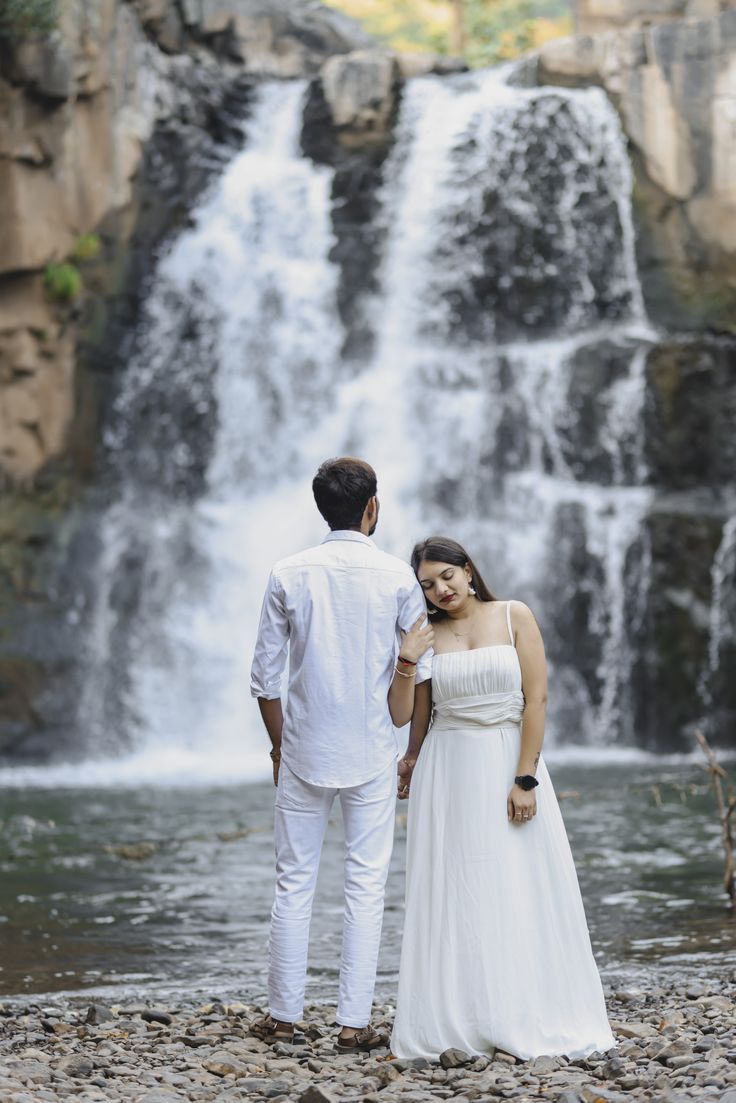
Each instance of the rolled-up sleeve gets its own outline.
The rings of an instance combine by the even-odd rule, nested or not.
[[[398,622],[400,628],[405,631],[409,631],[420,617],[427,615],[427,606],[424,594],[418,582],[414,580],[407,592],[400,610]],[[429,648],[418,661],[416,676],[416,685],[432,678],[432,665],[433,649]]]
[[[276,576],[272,573],[269,579],[263,602],[251,672],[251,693],[254,698],[276,699],[281,696],[281,678],[285,667],[289,641],[289,622],[284,606],[283,591]]]

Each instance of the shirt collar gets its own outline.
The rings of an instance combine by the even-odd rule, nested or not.
[[[363,543],[373,547],[375,546],[373,541],[367,536],[356,530],[332,530],[327,534],[322,542],[328,542],[337,540],[352,541]]]

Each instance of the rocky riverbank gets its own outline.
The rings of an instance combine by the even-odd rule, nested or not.
[[[332,1007],[311,1004],[295,1044],[268,1046],[248,1035],[248,1026],[261,1009],[244,1003],[166,1006],[93,1004],[53,999],[47,1003],[0,1004],[0,1100],[4,1103],[43,1103],[69,1099],[140,1103],[173,1103],[177,1100],[226,1103],[261,1099],[324,1103],[341,1100],[387,1103],[401,1100],[410,1103],[434,1099],[480,1099],[556,1100],[560,1103],[621,1103],[625,1100],[709,1100],[736,1103],[736,972],[716,985],[687,982],[671,988],[618,989],[608,995],[609,1012],[618,1043],[617,1050],[570,1062],[563,1058],[541,1057],[525,1063],[499,1051],[491,1057],[474,1057],[456,1050],[445,1051],[438,1062],[394,1060],[386,1049],[367,1055],[336,1055]],[[377,1006],[373,1022],[389,1027],[393,1008],[386,1004]]]

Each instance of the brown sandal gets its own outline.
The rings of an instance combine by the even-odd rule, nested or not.
[[[255,1020],[249,1025],[249,1033],[259,1039],[268,1043],[281,1041],[289,1043],[293,1041],[294,1033],[294,1029],[293,1024],[290,1029],[277,1022],[270,1014],[261,1019]]]
[[[358,1030],[349,1040],[343,1041],[338,1037],[335,1048],[342,1053],[369,1052],[373,1049],[388,1046],[388,1037],[384,1034],[380,1034],[369,1025]]]

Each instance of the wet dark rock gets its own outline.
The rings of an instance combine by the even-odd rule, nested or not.
[[[170,1025],[173,1021],[173,1016],[164,1010],[154,1008],[146,1009],[141,1012],[141,1018],[145,1021],[151,1023],[157,1023],[165,1025]]]
[[[627,415],[624,410],[616,417],[617,389],[624,385],[634,371],[637,354],[646,346],[632,340],[606,341],[592,343],[576,350],[569,360],[566,397],[556,415],[556,427],[563,459],[575,479],[600,485],[639,485],[643,472],[639,470],[642,431],[633,410]]]
[[[334,169],[331,216],[336,240],[330,258],[340,269],[337,304],[346,335],[342,355],[349,361],[365,362],[373,349],[373,325],[368,313],[372,295],[378,291],[378,270],[385,233],[379,219],[381,186],[385,161],[393,142],[392,126],[370,140],[346,145],[341,138],[341,130],[335,124],[320,80],[310,84],[304,111],[301,144],[304,154],[319,164],[328,165]],[[400,95],[398,83],[394,90],[395,102],[389,122],[394,120]]]
[[[646,457],[652,481],[668,490],[684,490],[701,486],[710,489],[735,486],[736,479],[736,341],[714,338],[684,339],[664,343],[652,347],[646,361],[647,397],[645,416]]]
[[[479,119],[478,133],[470,132],[457,150],[456,170],[452,179],[458,202],[443,214],[444,240],[434,260],[437,271],[437,289],[448,309],[428,325],[429,331],[457,338],[460,342],[541,337],[557,329],[575,313],[577,326],[623,317],[631,306],[627,291],[615,292],[611,274],[620,263],[615,203],[606,166],[594,157],[578,165],[576,181],[578,196],[571,224],[563,229],[559,218],[561,190],[569,183],[559,171],[560,159],[572,156],[571,135],[585,144],[586,138],[578,134],[568,101],[554,93],[519,103],[495,123],[492,135],[486,134]],[[594,226],[597,237],[597,249],[569,249],[569,233],[582,241]],[[476,149],[493,151],[487,165],[482,165]],[[584,252],[591,265],[583,274],[578,265]],[[471,179],[474,193],[473,204],[465,202]],[[527,165],[536,165],[533,182]]]
[[[586,698],[597,706],[602,689],[601,670],[603,632],[596,632],[593,627],[600,616],[607,617],[607,610],[602,608],[601,595],[604,591],[605,566],[588,546],[585,510],[579,502],[561,503],[557,508],[549,549],[549,571],[559,579],[555,605],[546,612],[546,646],[551,658],[564,677],[574,678],[578,686],[568,685],[565,697],[571,708],[570,723],[574,726],[580,724],[581,700]],[[564,575],[558,570],[561,562],[566,564]],[[586,640],[585,648],[580,647],[581,638]],[[562,715],[558,722],[563,723],[568,718]]]
[[[632,672],[632,690],[635,698],[636,726],[645,745],[684,749],[690,746],[693,727],[702,714],[701,681],[707,660],[711,590],[711,565],[722,539],[724,521],[717,515],[666,509],[663,504],[646,519],[646,533],[651,559],[647,607],[634,639],[639,659]]]

